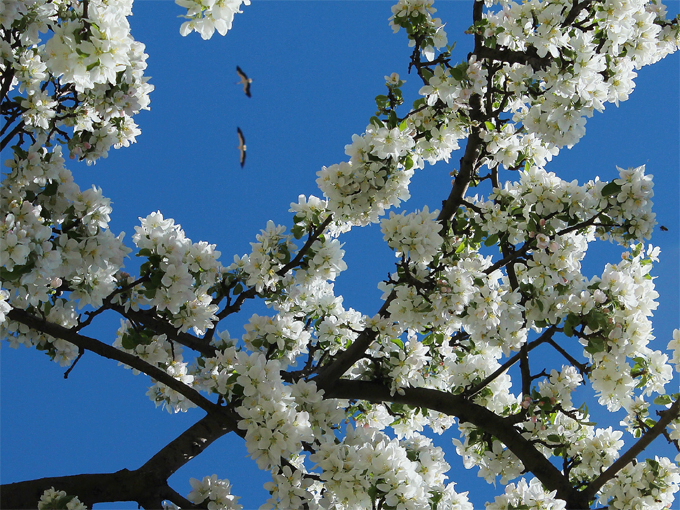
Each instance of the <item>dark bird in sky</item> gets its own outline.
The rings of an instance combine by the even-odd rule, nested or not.
[[[240,153],[240,164],[243,169],[246,159],[246,153],[247,147],[245,138],[241,129],[237,127],[237,131],[239,139],[239,146],[238,146]]]
[[[660,229],[663,231],[667,231],[669,230],[668,227],[662,225],[661,227],[660,225]]]
[[[248,77],[242,69],[238,65],[236,68],[238,74],[241,79],[239,83],[243,85],[245,93],[247,97],[251,97],[251,87],[252,79]]]

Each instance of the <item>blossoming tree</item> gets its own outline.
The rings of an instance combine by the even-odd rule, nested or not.
[[[65,165],[65,156],[94,163],[111,149],[130,145],[140,132],[133,117],[150,105],[144,47],[130,36],[131,2],[17,0],[4,3],[0,16],[1,104],[0,149],[11,154],[0,197],[0,329],[7,344],[39,348],[70,371],[87,350],[151,377],[150,400],[174,413],[200,407],[204,416],[137,469],[39,479],[1,487],[2,508],[85,508],[101,502],[135,501],[144,508],[241,509],[229,482],[214,475],[192,480],[193,491],[183,496],[169,485],[168,477],[227,433],[241,436],[258,467],[272,473],[264,508],[473,509],[466,493],[457,492],[442,451],[426,433],[457,429],[456,452],[490,484],[499,477],[506,490],[488,502],[487,509],[667,508],[680,484],[679,457],[645,458],[644,452],[655,439],[668,440],[668,455],[675,456],[680,438],[680,396],[666,387],[680,367],[680,332],[654,345],[651,320],[657,297],[651,272],[660,252],[646,243],[656,222],[652,209],[653,183],[643,167],[623,169],[613,181],[567,182],[546,169],[550,160],[584,136],[587,117],[629,98],[637,71],[678,49],[680,27],[660,2],[635,0],[470,1],[473,41],[467,61],[453,61],[443,21],[435,17],[432,0],[401,0],[392,8],[391,27],[407,32],[413,51],[407,66],[412,77],[423,82],[419,97],[407,108],[399,74],[386,77],[387,93],[376,98],[377,112],[346,148],[347,160],[324,168],[317,175],[322,197],[302,196],[292,205],[290,225],[266,224],[248,254],[223,263],[214,244],[190,241],[178,224],[157,212],[142,219],[129,245],[109,228],[111,205],[98,188],[82,191]],[[377,312],[345,308],[332,283],[345,268],[341,238],[348,230],[379,222],[386,242],[397,255],[396,269],[380,284],[384,300]],[[409,181],[417,169],[454,158],[461,157],[439,211],[390,212],[409,197]],[[243,2],[177,0],[188,12],[180,33],[226,34]],[[580,266],[590,245],[603,239],[622,245],[622,257],[603,266],[599,276],[587,277]],[[245,318],[245,335],[233,338],[223,323],[254,299],[266,302],[272,313]],[[588,412],[580,385],[589,387],[604,410],[626,416],[619,426],[598,426]],[[112,313],[122,319],[113,346],[88,336],[86,329]],[[132,253],[142,262],[136,275],[124,270],[125,258]],[[554,357],[535,356],[539,345],[554,352]],[[635,439],[623,450],[625,432]]]

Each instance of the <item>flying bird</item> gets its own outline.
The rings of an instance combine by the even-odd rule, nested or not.
[[[247,147],[245,138],[241,129],[237,127],[237,131],[239,139],[239,144],[238,148],[240,152],[240,164],[243,169],[246,159],[246,153]]]
[[[252,79],[248,77],[242,69],[238,65],[236,68],[238,74],[241,79],[239,83],[243,85],[245,93],[247,97],[252,97],[250,92],[251,87]]]

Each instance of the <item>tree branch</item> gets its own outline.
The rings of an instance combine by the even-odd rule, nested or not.
[[[171,376],[164,371],[133,355],[106,344],[93,338],[82,335],[60,325],[54,324],[20,309],[14,308],[7,314],[8,318],[48,335],[65,340],[82,349],[88,350],[106,358],[118,361],[146,374],[181,394],[189,400],[206,411],[222,413],[223,408],[209,400],[197,391]]]
[[[327,391],[355,362],[362,358],[364,354],[370,345],[377,336],[377,332],[371,329],[366,329],[360,333],[356,340],[345,350],[340,352],[333,360],[321,368],[317,377],[313,379],[319,389],[323,389]],[[383,305],[378,313],[383,317],[386,313],[389,305],[396,295],[393,291]]]
[[[590,499],[594,498],[597,493],[607,482],[615,477],[617,473],[630,463],[655,440],[658,436],[662,435],[669,424],[680,415],[680,399],[677,399],[669,409],[663,412],[662,418],[622,455],[606,470],[595,479],[587,485],[583,492],[584,495]]]
[[[169,443],[138,469],[132,471],[125,469],[113,473],[87,474],[45,478],[4,485],[0,486],[0,507],[4,509],[35,509],[38,501],[45,490],[51,487],[75,495],[90,508],[97,503],[129,501],[135,501],[146,509],[161,508],[161,502],[166,499],[171,501],[183,508],[200,508],[192,504],[168,485],[167,479],[189,461],[199,455],[215,441],[229,432],[236,430],[236,420],[222,413],[209,413]]]
[[[589,507],[589,498],[574,488],[569,481],[542,453],[537,450],[532,442],[524,437],[520,431],[514,428],[507,418],[502,417],[464,397],[436,390],[423,388],[404,388],[402,394],[396,393],[392,395],[389,388],[379,383],[365,381],[341,379],[335,382],[331,387],[326,389],[325,398],[358,399],[379,403],[390,402],[406,404],[410,406],[430,409],[458,418],[460,422],[468,422],[497,438],[514,454],[520,459],[526,470],[534,474],[549,491],[556,491],[557,497],[567,502],[567,508],[582,509]]]
[[[236,430],[237,420],[235,416],[228,421],[223,414],[214,414],[210,413],[197,422],[158,452],[141,467],[136,471],[143,471],[167,479],[188,462],[200,454],[216,440],[228,433]]]
[[[473,397],[489,384],[491,382],[505,372],[521,359],[523,352],[521,352],[516,354],[495,371],[478,384],[468,390],[464,391],[462,395],[469,398]],[[540,337],[526,345],[526,354],[543,343],[552,341],[552,337],[557,330],[557,326],[550,326]]]
[[[196,351],[207,357],[214,357],[216,354],[216,350],[213,346],[197,337],[185,332],[181,332],[171,324],[161,319],[150,310],[126,310],[124,306],[116,304],[111,304],[110,308],[128,319],[139,323],[152,329],[159,334],[164,334],[170,339]]]
[[[449,195],[445,201],[437,220],[444,223],[451,221],[463,201],[470,183],[475,173],[477,161],[479,153],[479,146],[482,142],[477,128],[473,128],[468,138],[465,153],[460,161],[460,169]],[[479,96],[475,96],[478,103],[479,101]]]

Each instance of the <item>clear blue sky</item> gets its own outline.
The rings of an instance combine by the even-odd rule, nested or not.
[[[250,243],[269,219],[290,226],[289,204],[300,194],[317,194],[316,173],[322,166],[345,160],[344,148],[353,133],[362,133],[375,109],[374,97],[385,92],[383,76],[398,71],[407,81],[412,100],[419,84],[405,73],[410,53],[404,32],[394,35],[388,25],[390,1],[256,1],[235,18],[233,31],[204,42],[196,33],[184,39],[179,34],[181,9],[170,1],[138,1],[134,6],[133,35],[147,45],[149,74],[156,89],[152,95],[152,111],[137,116],[143,132],[136,145],[115,151],[95,166],[70,164],[82,189],[97,184],[114,203],[112,229],[132,235],[140,217],[157,210],[181,223],[190,238],[217,244],[225,262],[250,251]],[[198,410],[174,416],[155,408],[145,395],[149,381],[88,352],[66,381],[63,369],[35,350],[2,348],[0,352],[2,415],[1,483],[50,476],[135,469],[204,414]],[[657,338],[665,345],[679,321],[679,182],[680,68],[677,54],[642,71],[631,99],[588,120],[586,137],[574,149],[564,152],[547,167],[567,179],[616,178],[616,167],[646,165],[655,178],[657,220],[670,231],[657,231],[652,242],[662,248],[661,262],[654,271],[661,298],[654,324]],[[353,231],[344,237],[348,269],[336,284],[339,293],[345,295],[345,305],[373,315],[381,305],[377,284],[393,269],[393,255],[381,241],[379,226]],[[249,460],[242,440],[226,436],[171,479],[176,489],[187,495],[190,478],[214,474],[230,479],[247,510],[267,501],[262,484],[270,479]],[[458,165],[459,152],[449,164],[416,172],[407,209],[438,208],[450,187],[449,171]],[[471,3],[462,1],[441,1],[437,4],[451,41],[459,42],[454,57],[460,61],[471,50],[471,41],[462,32],[470,25]],[[448,458],[459,491],[471,490],[471,500],[482,508],[490,489],[452,453]],[[589,255],[585,273],[597,274],[607,259],[617,261],[620,249],[604,244]],[[119,320],[111,317],[106,323],[85,333],[112,343]],[[242,127],[248,142],[248,162],[243,170],[238,165],[236,127]],[[244,96],[234,69],[238,64],[254,79],[251,99]],[[256,308],[248,308],[230,328],[233,337],[242,335],[241,325]],[[438,439],[440,445],[450,449],[452,433]],[[101,508],[136,508],[136,504],[97,505]],[[678,12],[678,1],[669,3],[671,13]]]

